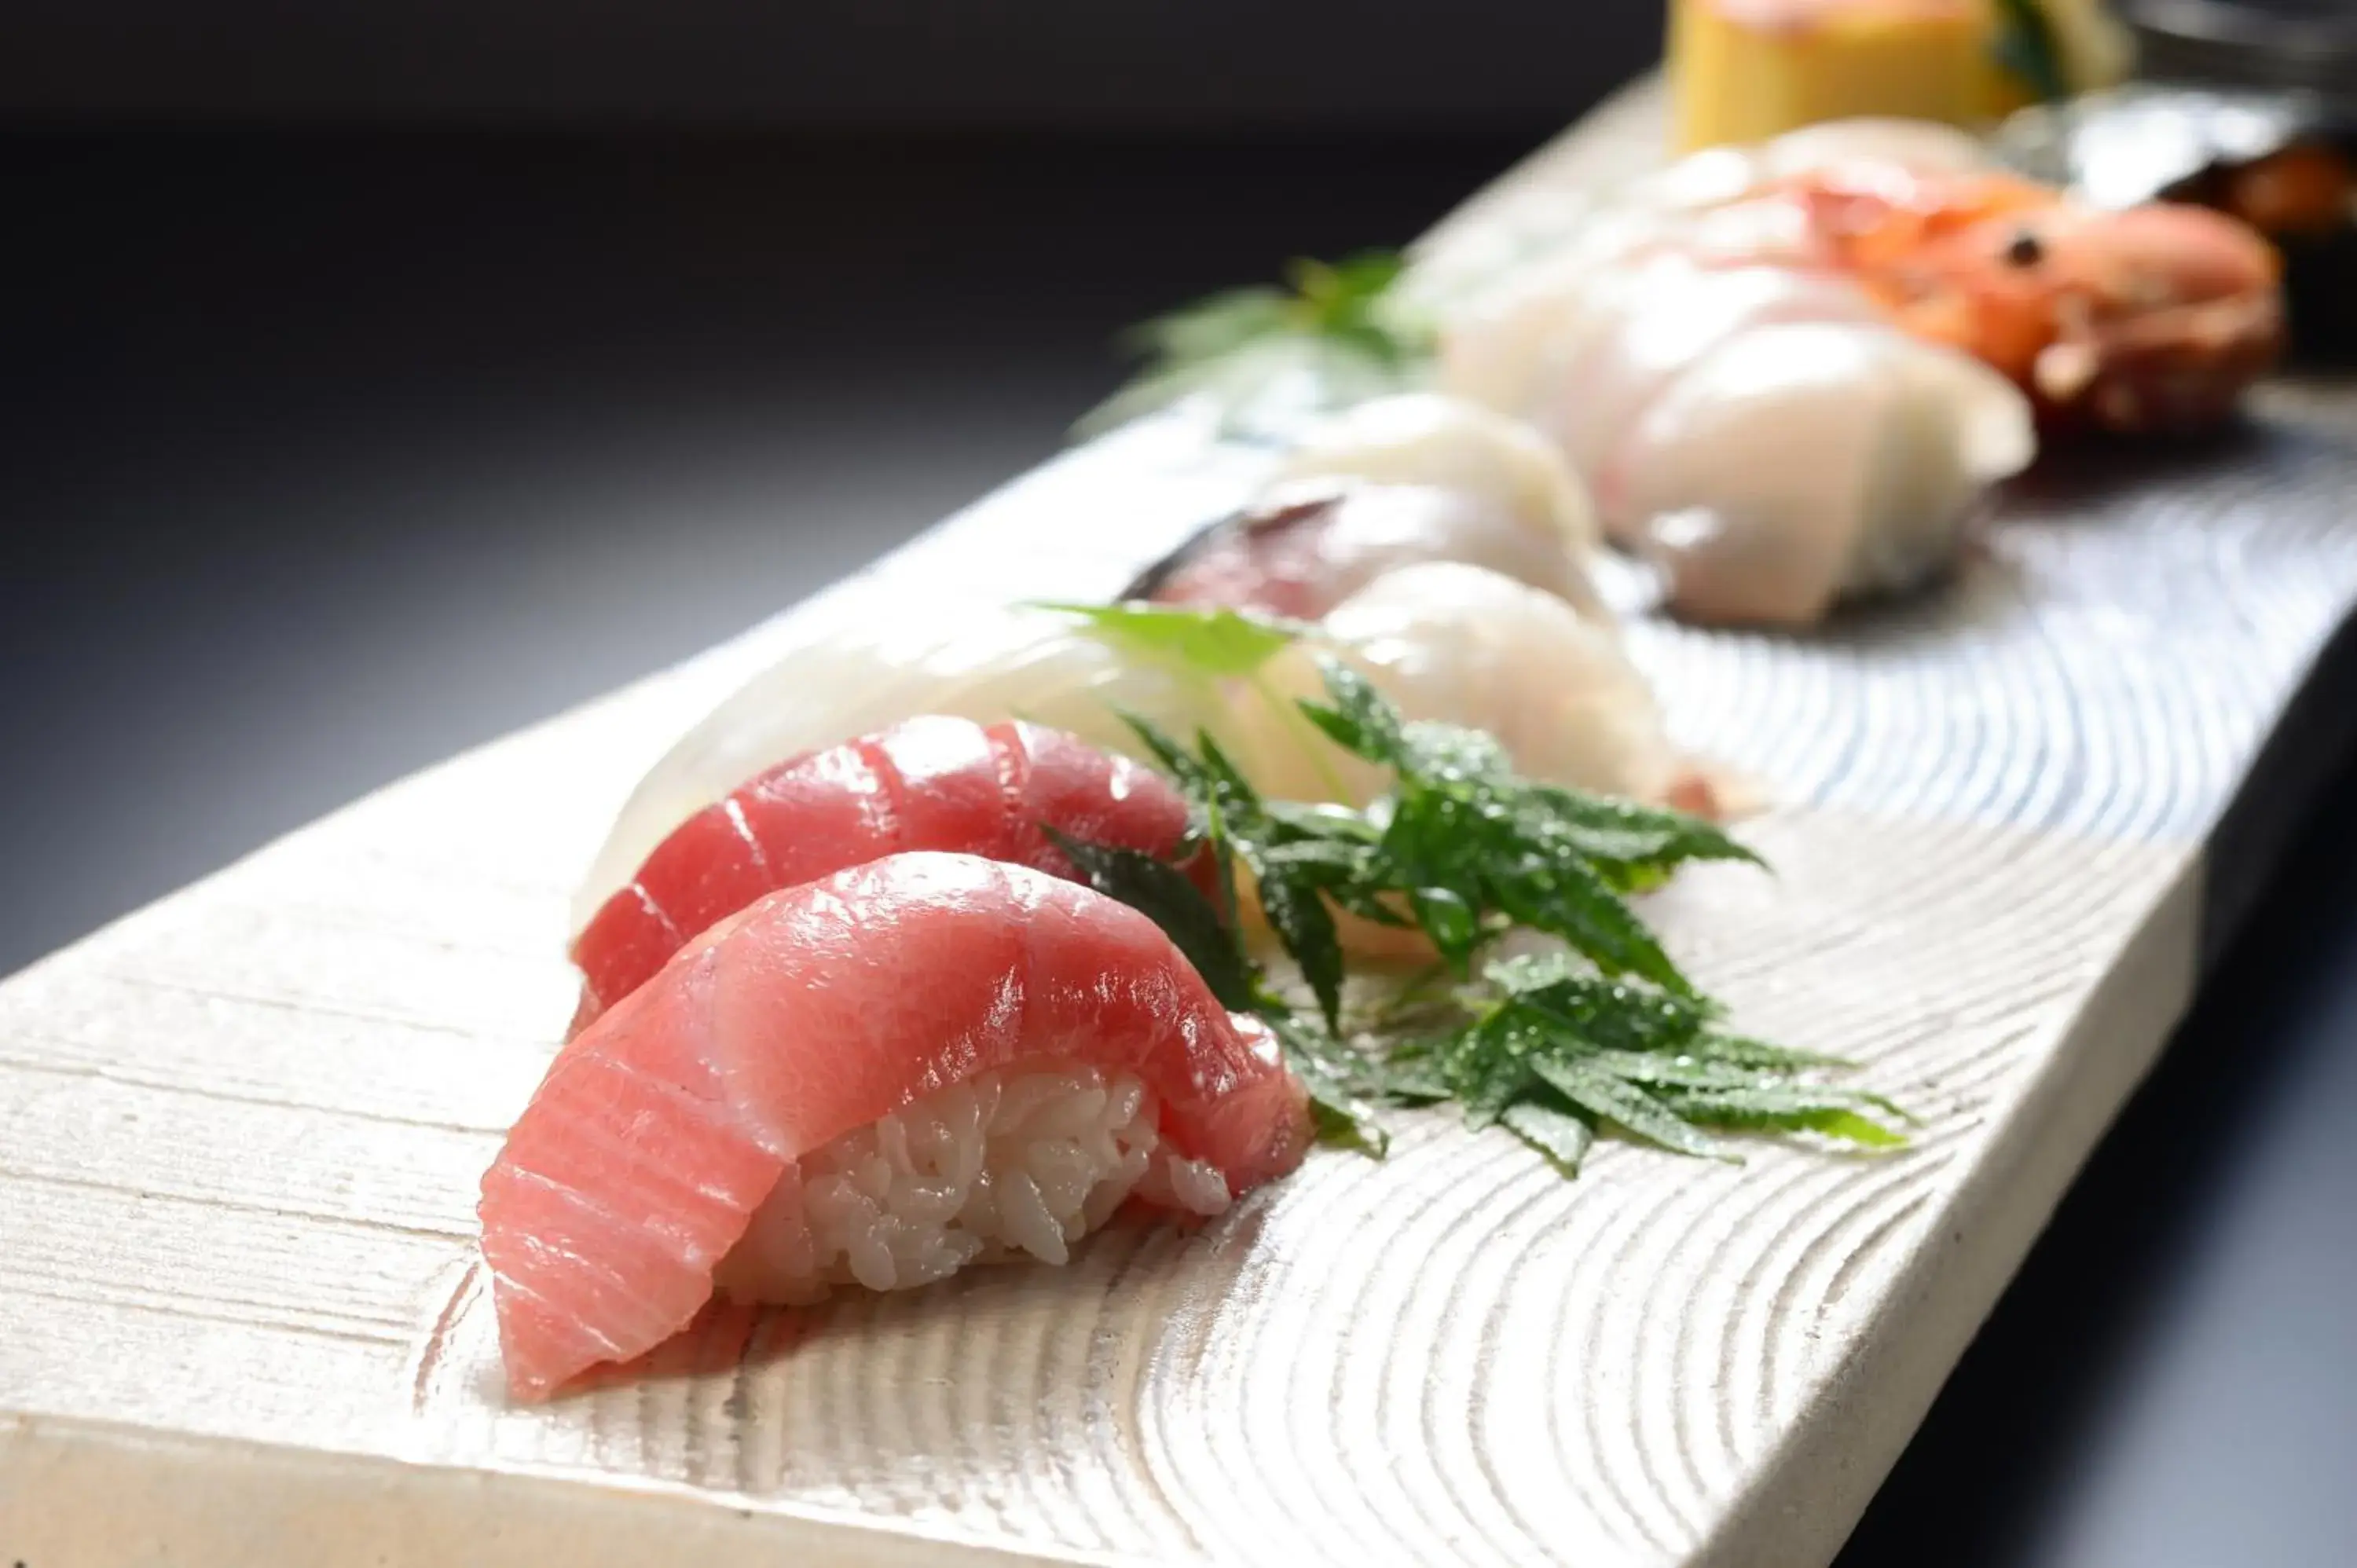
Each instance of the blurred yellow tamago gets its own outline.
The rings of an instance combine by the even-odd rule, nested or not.
[[[1977,127],[2032,101],[2031,88],[2001,61],[2002,11],[1996,0],[1671,0],[1669,52],[1674,138],[1679,150],[1757,141],[1815,122],[1863,115],[1897,115]],[[2066,82],[2074,91],[2112,84],[2126,74],[2130,59],[2126,36],[2094,0],[2040,0]]]

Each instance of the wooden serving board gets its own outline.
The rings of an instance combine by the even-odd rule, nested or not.
[[[666,1352],[660,1373],[527,1410],[506,1406],[471,1232],[475,1181],[542,1072],[573,996],[561,949],[571,887],[636,776],[738,678],[848,618],[920,618],[942,596],[1102,596],[1244,489],[1259,465],[1181,420],[1141,425],[1050,465],[797,612],[696,661],[382,791],[0,985],[0,1563],[92,1565],[1094,1561],[1803,1565],[1829,1560],[2097,1137],[2155,1054],[2345,726],[2345,703],[2278,728],[2357,601],[2357,393],[2276,388],[2248,433],[2198,452],[2057,466],[2013,496],[1986,554],[1946,593],[1800,639],[1631,628],[1683,738],[1765,780],[1777,804],[1748,831],[1777,874],[1706,869],[1652,901],[1674,947],[1754,1032],[1850,1057],[1928,1120],[1908,1152],[1874,1159],[1762,1145],[1737,1168],[1608,1144],[1567,1184],[1508,1138],[1411,1118],[1387,1163],[1329,1154],[1199,1233],[1115,1229],[1063,1268],[990,1269],[929,1291],[779,1315],[722,1314]],[[1641,96],[1523,177],[1578,177],[1651,139]]]

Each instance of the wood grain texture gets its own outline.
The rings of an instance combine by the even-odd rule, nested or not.
[[[1802,1565],[1829,1559],[2065,1186],[2190,996],[2201,935],[2203,840],[2357,592],[2357,531],[2337,513],[2357,478],[2357,399],[2282,392],[2242,441],[2171,467],[2060,469],[2011,499],[1983,557],[1943,594],[1797,639],[1638,627],[1632,639],[1685,738],[1756,773],[1778,804],[1749,831],[1777,875],[1711,867],[1654,897],[1652,910],[1682,958],[1758,1033],[1850,1057],[1927,1119],[1905,1154],[1864,1159],[1761,1145],[1730,1167],[1609,1144],[1568,1184],[1508,1138],[1411,1117],[1389,1162],[1329,1154],[1198,1232],[1114,1229],[1062,1269],[989,1269],[931,1290],[791,1313],[713,1312],[655,1371],[529,1411],[505,1405],[470,1233],[475,1182],[544,1066],[573,995],[561,945],[570,889],[630,783],[665,745],[759,662],[856,617],[920,618],[937,595],[1101,595],[1243,491],[1261,463],[1176,420],[1135,429],[1045,468],[806,607],[687,666],[369,798],[0,985],[0,1558],[54,1564],[466,1563],[1071,1561]]]

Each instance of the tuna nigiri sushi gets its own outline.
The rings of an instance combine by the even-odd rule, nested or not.
[[[479,1213],[509,1386],[517,1398],[540,1399],[594,1365],[631,1360],[684,1327],[718,1285],[742,1300],[805,1300],[839,1283],[888,1289],[926,1283],[971,1262],[1026,1254],[1060,1263],[1067,1246],[1132,1200],[1181,1213],[1210,1214],[1297,1165],[1311,1136],[1305,1094],[1262,1025],[1224,1012],[1170,940],[1146,916],[1086,888],[1029,868],[962,854],[898,854],[768,896],[705,935],[564,1048],[484,1178]]]
[[[1187,804],[1160,775],[1061,732],[1018,721],[986,726],[957,717],[922,717],[770,768],[687,819],[656,847],[626,886],[610,896],[577,936],[571,950],[586,980],[576,1029],[651,977],[686,941],[768,893],[898,852],[930,849],[967,853],[1068,875],[1071,867],[1043,832],[1043,824],[1075,837],[1168,857],[1188,833]]]

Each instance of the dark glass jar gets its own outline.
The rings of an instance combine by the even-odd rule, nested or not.
[[[2262,90],[2296,90],[2325,95],[2343,113],[2357,107],[2357,6],[2349,0],[2130,0],[2124,9],[2139,42],[2141,74],[2153,81]]]
[[[2007,122],[1997,137],[2001,155],[2033,177],[2067,186],[2084,199],[2114,208],[2158,199],[2198,202],[2238,216],[2266,233],[2283,253],[2294,358],[2345,362],[2357,355],[2357,0],[2126,0],[2123,11],[2138,37],[2140,82],[2121,90],[2024,112]]]

